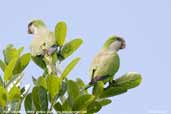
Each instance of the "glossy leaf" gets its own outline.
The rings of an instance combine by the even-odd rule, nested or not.
[[[142,79],[141,74],[134,72],[131,72],[127,73],[119,78],[115,80],[116,84],[116,86],[125,87],[123,88],[130,89],[136,87],[141,83]]]
[[[42,87],[34,87],[32,91],[32,97],[34,105],[35,106],[37,111],[47,111],[48,109],[48,104],[47,91]]]
[[[0,75],[0,86],[3,86],[4,84],[2,77]]]
[[[6,67],[4,73],[4,80],[6,81],[12,79],[13,71],[14,69],[18,58],[13,58]]]
[[[72,60],[67,66],[61,75],[61,78],[62,80],[66,78],[67,76],[72,70],[78,62],[79,62],[80,58],[76,58]]]
[[[14,86],[10,89],[10,90],[8,94],[9,94],[9,101],[13,101],[21,99],[20,98],[20,93],[21,95],[20,90],[18,87]]]
[[[13,58],[18,58],[23,49],[24,48],[20,48],[18,51],[16,48],[14,48],[12,44],[10,44],[5,48],[7,49],[3,50],[4,58],[7,65]]]
[[[65,111],[72,111],[72,107],[69,102],[69,99],[66,99],[62,106],[62,110]]]
[[[6,65],[0,58],[0,67],[2,71],[4,71],[6,66]]]
[[[0,87],[0,106],[2,107],[6,106],[7,102],[8,94],[7,96],[7,91],[5,90],[6,89],[1,86]]]
[[[84,84],[83,80],[80,79],[82,78],[77,78],[76,81],[79,86],[80,90],[82,88],[84,88],[85,84]]]
[[[31,59],[32,57],[33,62],[41,68],[44,69],[46,69],[46,65],[44,61],[43,62],[43,58],[35,56],[36,57],[32,56]]]
[[[3,107],[0,106],[0,114],[3,114]]]
[[[85,84],[82,79],[81,81],[81,79],[82,78],[77,78],[76,81],[77,85],[78,85],[80,90],[80,94],[87,93],[88,93],[88,90],[83,88],[85,87]]]
[[[71,80],[70,79],[67,83],[67,91],[72,103],[76,100],[75,99],[80,95],[79,85],[78,87],[77,83]]]
[[[45,88],[46,90],[47,88],[47,83],[45,78],[46,77],[40,76],[37,81],[37,86],[41,86]]]
[[[111,103],[112,101],[109,99],[102,99],[97,102],[99,102],[101,106],[105,106]]]
[[[64,43],[66,37],[67,31],[67,26],[65,22],[61,22],[57,23],[57,24],[55,28],[55,35],[56,41],[58,46],[62,46]]]
[[[54,109],[59,112],[60,110],[62,113],[62,106],[58,101],[56,104],[55,102]]]
[[[22,103],[21,99],[19,99],[17,100],[11,101],[9,104],[10,109],[9,107],[10,110],[8,111],[20,111],[21,107],[21,103]]]
[[[64,96],[64,95],[67,90],[67,86],[66,82],[62,81],[62,85],[59,92],[59,96]]]
[[[95,97],[93,95],[87,94],[82,94],[84,95],[80,95],[79,98],[78,96],[74,103],[73,108],[74,111],[77,111],[86,110],[87,106],[93,102]]]
[[[57,59],[57,55],[58,54],[54,53],[52,55],[52,62],[55,63],[57,62],[58,58]]]
[[[56,75],[48,75],[47,80],[47,87],[52,99],[58,94],[60,89],[61,83],[60,77],[59,79]]]
[[[95,113],[99,111],[100,111],[100,110],[102,107],[100,103],[95,101],[96,102],[91,103],[87,108],[87,112],[90,113]]]
[[[24,48],[25,47],[20,47],[18,50],[19,55],[23,52]]]
[[[61,50],[61,55],[65,58],[70,57],[68,56],[72,55],[72,53],[76,51],[81,45],[83,42],[83,40],[78,38],[76,39],[74,39],[69,42],[65,44]]]
[[[95,83],[93,90],[93,96],[94,94],[97,98],[98,97],[103,93],[104,89],[104,83],[101,81],[97,81],[99,82]]]
[[[17,74],[21,73],[26,67],[29,63],[30,61],[31,55],[29,53],[25,53],[27,54],[22,55],[18,60],[13,72],[14,75]]]
[[[25,112],[26,110],[27,114],[32,114],[28,112],[30,111],[34,111],[35,109],[32,98],[32,94],[30,92],[26,97],[24,102]]]
[[[128,92],[126,91],[128,90],[123,87],[109,87],[105,89],[101,95],[100,98],[104,98],[111,97],[121,94],[126,93],[124,92]]]

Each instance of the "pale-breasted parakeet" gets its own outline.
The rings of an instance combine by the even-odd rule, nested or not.
[[[38,20],[35,20],[31,21],[28,25],[28,32],[29,34],[33,34],[33,38],[32,42],[30,46],[32,56],[34,56],[43,55],[46,49],[47,49],[47,50],[56,45],[56,40],[54,34],[54,33],[49,31],[46,26],[43,22],[44,21]]]
[[[33,34],[33,38],[32,42],[30,46],[31,54],[34,58],[34,56],[38,56],[43,57],[43,59],[45,62],[47,66],[48,71],[49,73],[56,72],[60,72],[59,69],[56,69],[56,64],[53,62],[51,54],[55,52],[57,49],[56,41],[54,33],[48,30],[48,29],[44,23],[43,21],[39,20],[35,20],[31,21],[28,25],[28,32],[29,34]]]
[[[120,64],[119,56],[118,56],[117,52],[121,49],[125,48],[126,45],[124,39],[121,38],[117,36],[112,36],[105,42],[102,48],[98,54],[97,52],[97,54],[93,60],[91,65],[90,70],[91,80],[90,85],[96,83],[98,81],[103,81],[104,83],[109,82],[109,83],[113,81],[113,78],[116,72],[118,71]]]

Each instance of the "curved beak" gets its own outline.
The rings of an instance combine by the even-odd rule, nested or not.
[[[28,29],[27,33],[30,34],[32,34],[32,32],[28,27]]]
[[[124,39],[122,39],[121,45],[120,49],[122,49],[126,48],[126,43]]]
[[[32,34],[33,33],[31,29],[31,27],[33,23],[32,22],[28,24],[28,28],[27,32],[28,34]]]
[[[120,37],[118,37],[117,40],[121,42],[120,50],[121,49],[127,48],[126,47],[126,43],[124,39]]]

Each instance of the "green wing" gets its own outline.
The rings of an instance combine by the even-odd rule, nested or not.
[[[92,63],[90,73],[92,77],[93,73],[93,69],[94,71],[94,77],[93,75],[92,80],[93,78],[106,76],[113,77],[116,72],[118,71],[120,64],[120,62],[118,54],[116,52],[106,51],[108,50],[104,50],[102,51],[98,54],[97,54]]]

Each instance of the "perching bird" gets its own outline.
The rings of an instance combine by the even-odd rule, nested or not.
[[[54,33],[49,31],[47,27],[46,26],[43,21],[39,20],[35,20],[31,21],[28,25],[28,34],[33,34],[33,38],[32,42],[30,46],[31,54],[34,58],[34,56],[39,56],[44,57],[44,61],[46,62],[47,67],[49,71],[50,74],[52,72],[57,69],[53,69],[57,66],[53,63],[51,62],[53,61],[51,55],[51,54],[55,52],[57,49],[56,41]]]
[[[119,57],[117,53],[120,49],[124,49],[126,45],[125,42],[126,41],[122,38],[117,36],[112,36],[105,42],[102,48],[98,54],[95,57],[92,62],[90,70],[91,80],[91,82],[89,84],[91,85],[97,82],[98,81],[103,81],[105,83],[109,82],[109,85],[113,80],[113,78],[115,74],[118,70],[120,65],[120,62]]]
[[[46,26],[43,22],[44,21],[38,20],[35,20],[31,21],[28,25],[28,32],[29,34],[33,34],[34,35],[33,38],[32,42],[30,46],[32,56],[44,55],[43,54],[45,53],[43,52],[47,52],[44,50],[48,50],[51,49],[51,51],[53,50],[52,47],[55,46],[56,42],[56,40],[54,34],[54,33],[49,31]],[[46,51],[49,53],[51,52]]]

